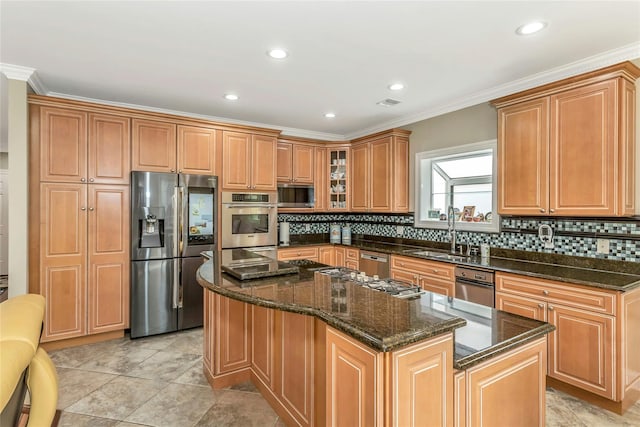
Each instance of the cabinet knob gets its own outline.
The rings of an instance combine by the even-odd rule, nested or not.
[[[541,214],[542,213],[545,213],[546,212],[545,209],[540,209]]]
[[[555,209],[550,209],[549,211],[550,213],[554,213],[555,211]]]
[[[542,291],[543,295],[549,295],[549,291],[548,290],[544,290]]]
[[[81,178],[80,180],[81,182],[85,182],[87,180],[85,178]]]
[[[91,211],[94,211],[94,208],[92,207],[88,209]]]
[[[174,173],[175,171],[175,169],[171,169],[170,172]]]
[[[538,303],[538,307],[540,308],[544,308],[544,304],[542,303]]]
[[[419,276],[418,275],[414,275],[413,278],[415,283],[418,283],[419,279]]]
[[[94,178],[90,178],[89,180],[90,182],[94,182]]]
[[[550,305],[548,306],[548,310],[553,311],[554,310],[554,306]]]
[[[86,207],[81,207],[81,210],[84,211],[86,210]]]
[[[249,185],[247,185],[247,189],[251,189],[251,186]]]
[[[183,173],[182,172],[181,168],[180,170],[178,170],[179,173]]]
[[[434,272],[432,273],[438,273],[438,270],[436,269],[431,270]]]

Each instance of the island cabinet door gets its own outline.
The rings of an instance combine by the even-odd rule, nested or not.
[[[288,312],[279,312],[276,318],[277,343],[278,351],[276,352],[278,365],[277,370],[276,392],[279,399],[289,414],[291,414],[297,425],[306,426],[312,425],[313,419],[314,362],[313,358],[314,342],[314,317]]]
[[[253,371],[269,390],[273,390],[275,377],[274,372],[274,357],[275,345],[274,341],[275,329],[275,310],[253,305],[251,306],[252,326],[253,330],[252,335],[251,358]]]
[[[396,426],[452,426],[454,420],[453,392],[454,388],[453,379],[453,335],[450,333],[403,348],[392,353],[391,358],[392,371],[390,388],[391,394],[391,421],[385,424]]]
[[[247,303],[217,295],[216,296],[215,307],[214,311],[215,315],[215,370],[214,374],[218,375],[223,373],[227,373],[250,367],[250,358],[251,344],[249,335],[251,330],[249,307]]]
[[[541,427],[545,425],[546,358],[547,341],[545,337],[470,368],[466,372],[466,402],[467,410],[466,417],[467,425],[478,426],[502,426]]]
[[[384,426],[383,388],[382,379],[383,359],[382,354],[378,353],[362,344],[328,326],[326,332],[326,425],[337,426],[362,427],[367,426]]]

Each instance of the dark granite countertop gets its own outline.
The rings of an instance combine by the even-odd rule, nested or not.
[[[497,254],[485,259],[478,257],[466,257],[462,260],[451,260],[429,256],[415,255],[410,252],[417,250],[431,249],[445,251],[448,244],[437,244],[433,246],[419,245],[417,241],[412,241],[408,244],[404,243],[396,243],[397,239],[388,239],[372,240],[355,238],[350,246],[366,250],[372,250],[384,253],[407,256],[473,267],[479,267],[494,271],[498,271],[598,288],[624,292],[640,287],[640,267],[635,263],[547,254],[534,254],[522,251],[500,250],[491,250]],[[303,240],[292,240],[290,247],[312,245],[329,244],[328,239],[320,235],[315,235],[311,238]]]
[[[455,340],[454,368],[466,369],[489,358],[540,337],[553,330],[553,326],[545,323],[429,292],[413,299],[399,299],[383,293],[363,287],[353,282],[319,274],[300,268],[299,274],[244,281],[240,281],[220,271],[215,257],[202,265],[198,271],[198,282],[204,287],[221,295],[256,305],[318,317],[328,324],[376,350],[386,352],[454,330]]]

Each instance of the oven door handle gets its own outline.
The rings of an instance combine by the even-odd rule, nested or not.
[[[458,284],[475,286],[487,288],[493,288],[495,287],[493,283],[484,283],[460,278],[456,278],[455,283]]]
[[[260,204],[262,205],[252,204],[225,204],[224,206],[228,208],[265,208],[272,209],[276,207],[276,205],[268,205]]]

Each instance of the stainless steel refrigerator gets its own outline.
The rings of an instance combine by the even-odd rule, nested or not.
[[[130,309],[131,337],[136,338],[196,327],[203,325],[203,290],[196,280],[196,271],[202,263],[201,251],[216,251],[217,235],[217,177],[213,176],[147,172],[131,172],[131,305]]]

